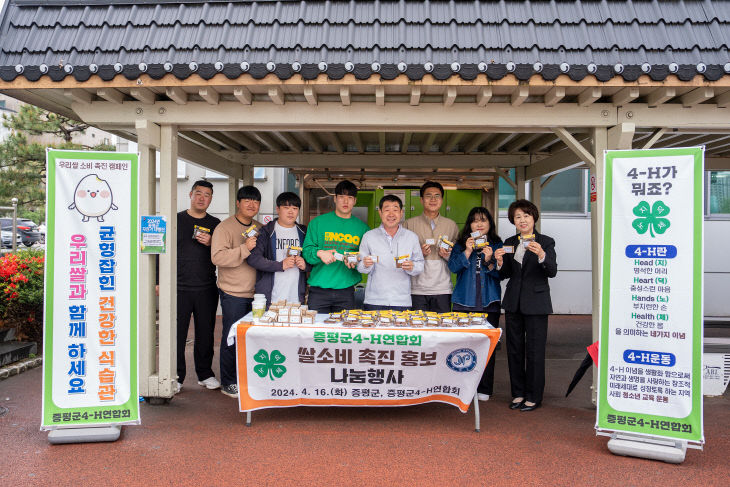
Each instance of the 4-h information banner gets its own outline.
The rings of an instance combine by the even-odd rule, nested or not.
[[[703,443],[702,369],[703,271],[703,148],[680,148],[652,150],[607,151],[605,155],[602,289],[600,319],[599,397],[596,428],[600,430],[623,431]]]
[[[485,367],[500,337],[501,329],[375,329],[332,327],[294,327],[258,326],[241,323],[236,329],[237,365],[240,411],[247,411],[275,407],[301,406],[401,406],[432,402],[443,402],[456,406],[463,412],[467,411]]]
[[[47,220],[42,429],[51,429],[83,425],[139,423],[137,376],[137,214],[138,158],[136,154],[120,153],[49,150],[47,154]]]

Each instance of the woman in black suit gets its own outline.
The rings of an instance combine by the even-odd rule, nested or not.
[[[545,381],[545,351],[547,334],[548,314],[553,313],[548,280],[557,274],[557,266],[554,239],[535,232],[534,226],[539,217],[539,211],[534,204],[526,200],[517,200],[511,204],[508,210],[508,220],[516,226],[517,234],[504,241],[504,247],[513,247],[515,253],[507,253],[504,248],[494,251],[501,279],[509,278],[502,302],[505,314],[508,362],[513,400],[509,408],[531,411],[541,406]]]

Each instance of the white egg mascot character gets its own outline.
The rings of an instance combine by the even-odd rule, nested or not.
[[[91,174],[81,179],[76,188],[74,194],[74,201],[67,209],[75,209],[84,216],[82,222],[87,222],[90,218],[95,218],[100,222],[104,221],[103,216],[111,210],[109,209],[117,210],[118,208],[113,202],[113,195],[110,187],[106,180],[102,180],[95,174]]]

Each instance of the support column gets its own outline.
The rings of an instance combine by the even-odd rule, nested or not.
[[[237,211],[236,207],[236,203],[237,193],[240,183],[240,179],[238,178],[229,177],[228,182],[229,208],[229,215],[234,215]]]
[[[310,220],[309,190],[305,184],[305,176],[300,176],[299,185],[299,195],[301,199],[301,207],[299,215],[299,219],[300,223],[304,225],[308,225]]]
[[[530,180],[530,184],[531,200],[535,205],[538,209],[540,213],[542,213],[541,202],[541,193],[542,185],[539,177]],[[535,225],[535,229],[537,232],[541,232],[541,226],[542,218],[539,218]]]
[[[176,239],[177,229],[177,172],[178,146],[177,125],[162,125],[160,131],[161,144],[160,155],[160,213],[167,218],[167,246],[166,253],[160,255],[159,288],[160,309],[159,320],[159,373],[158,377],[159,397],[171,398],[175,392],[175,385],[177,380],[176,365],[177,360],[176,347],[177,285],[177,274],[176,270],[177,252]]]
[[[139,362],[139,394],[145,397],[158,397],[158,386],[157,381],[151,381],[150,377],[157,374],[157,333],[156,320],[157,298],[155,292],[155,279],[156,255],[139,254],[138,304],[139,308],[138,317],[139,348],[138,352]],[[139,165],[139,209],[140,215],[156,215],[156,149],[160,142],[160,127],[145,120],[137,120],[136,129],[138,137]]]
[[[246,185],[253,185],[254,183],[253,165],[244,165],[242,171],[242,176],[243,184]]]
[[[524,166],[515,167],[515,172],[516,194],[516,199],[526,199],[526,189],[525,170],[526,170]]]
[[[500,179],[499,177],[495,177],[493,188],[491,194],[491,200],[490,204],[493,217],[495,225],[495,231],[498,235],[499,231],[499,185]]]
[[[594,128],[592,134],[592,151],[595,163],[590,166],[590,176],[595,179],[597,191],[597,200],[590,203],[591,215],[591,258],[592,280],[592,343],[599,339],[599,312],[601,287],[600,283],[601,271],[601,251],[602,247],[601,234],[603,203],[604,196],[603,191],[603,182],[604,152],[607,148],[607,130],[603,128]],[[592,367],[592,379],[591,394],[593,405],[597,402],[598,367]]]
[[[595,202],[591,202],[591,228],[592,298],[592,343],[600,339],[599,318],[601,288],[602,243],[600,239],[602,226],[604,197],[603,190],[604,150],[612,149],[616,150],[631,149],[635,130],[635,123],[623,123],[609,129],[603,128],[593,128],[592,138],[593,142],[592,153],[595,163],[591,165],[590,170],[591,177],[595,177],[597,198]],[[593,366],[592,401],[595,405],[597,401],[598,368]]]

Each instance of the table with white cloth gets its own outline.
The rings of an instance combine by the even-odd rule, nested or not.
[[[501,330],[490,325],[457,327],[347,327],[339,323],[323,323],[329,315],[317,315],[314,324],[256,324],[250,312],[232,326],[227,339],[230,346],[235,343],[240,412],[247,412],[247,425],[251,424],[251,412],[258,409],[300,406],[402,406],[434,402],[452,404],[465,413],[474,401],[476,430],[479,431],[479,412],[476,391],[485,367],[501,336]]]

